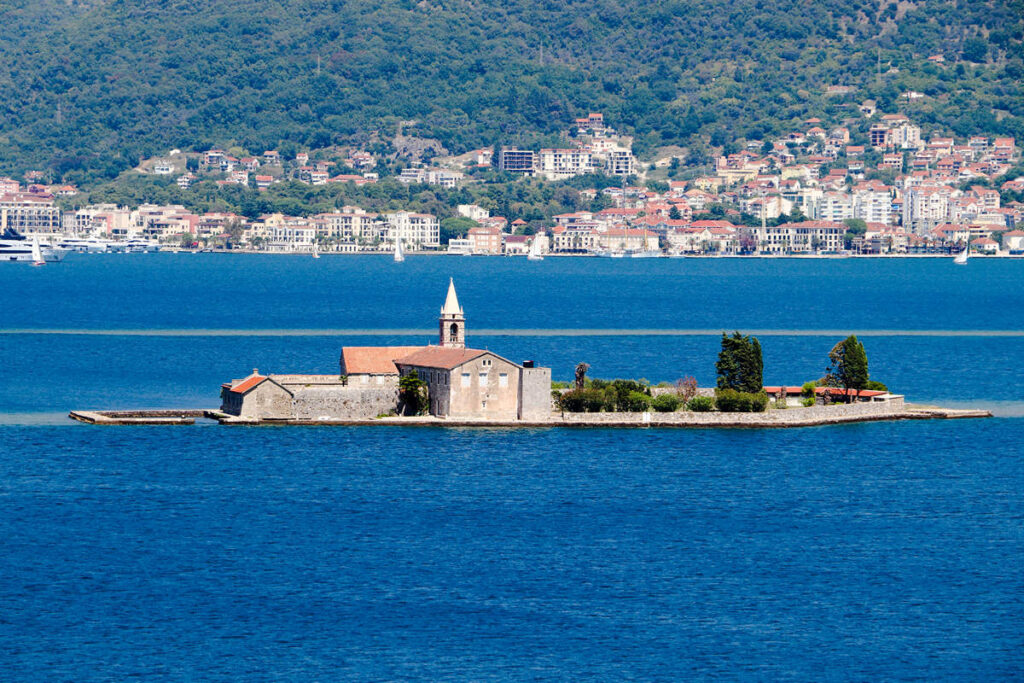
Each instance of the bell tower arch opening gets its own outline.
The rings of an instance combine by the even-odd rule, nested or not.
[[[465,348],[465,319],[464,312],[458,301],[453,281],[451,278],[445,302],[441,310],[439,322],[439,342],[442,347],[455,348]]]

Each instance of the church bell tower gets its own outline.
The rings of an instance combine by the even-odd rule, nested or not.
[[[451,278],[444,306],[441,310],[439,322],[440,346],[450,348],[465,348],[465,318],[463,310],[459,305],[453,281]]]

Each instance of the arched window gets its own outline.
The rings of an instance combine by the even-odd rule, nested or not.
[[[454,322],[450,327],[450,341],[458,341],[458,325]]]

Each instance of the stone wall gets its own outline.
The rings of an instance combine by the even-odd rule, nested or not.
[[[349,420],[370,419],[396,410],[398,399],[397,387],[391,386],[319,386],[313,385],[305,388],[292,388],[295,393],[293,404],[293,419],[302,420]]]
[[[533,368],[523,368],[521,372],[520,393],[519,400],[520,410],[519,419],[530,420],[546,419],[550,417],[552,410],[551,385],[551,369],[544,367],[535,367]]]
[[[823,406],[819,405],[807,408],[771,409],[761,413],[680,412],[668,413],[565,413],[561,418],[555,417],[553,422],[562,424],[681,426],[730,426],[747,427],[796,426],[851,421],[874,417],[897,417],[904,412],[903,397],[897,397],[890,401]]]
[[[292,395],[289,390],[277,384],[273,381],[264,381],[250,391],[244,396],[238,413],[241,417],[255,419],[287,419],[291,417],[292,401]]]

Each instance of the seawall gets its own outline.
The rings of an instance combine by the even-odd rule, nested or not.
[[[155,410],[151,411],[72,411],[68,417],[83,422],[100,425],[150,425],[193,424],[196,417],[217,420],[224,425],[393,426],[409,426],[504,428],[600,427],[611,428],[796,428],[862,422],[902,420],[983,418],[993,416],[987,410],[951,409],[933,406],[895,405],[893,401],[847,405],[815,406],[807,408],[771,409],[762,413],[677,412],[671,413],[554,413],[543,419],[520,420],[448,419],[429,416],[407,417],[385,417],[369,419],[248,419],[229,415],[216,410],[196,411]]]

